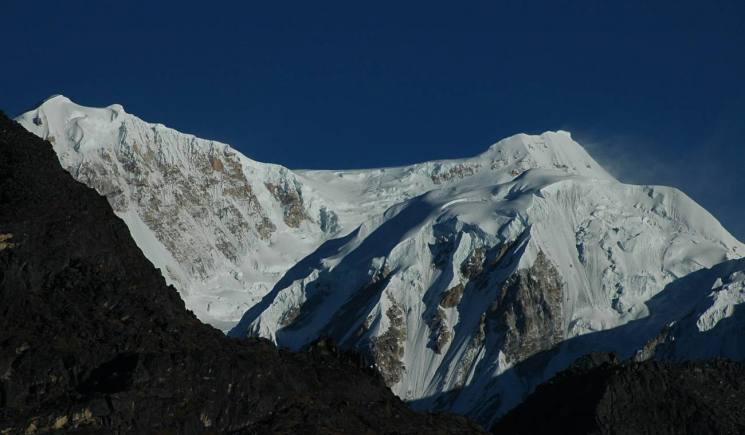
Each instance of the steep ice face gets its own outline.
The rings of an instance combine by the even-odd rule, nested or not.
[[[126,222],[138,244],[145,254],[179,290],[187,305],[203,320],[223,329],[231,328],[242,314],[270,289],[286,269],[328,237],[340,231],[333,208],[324,206],[324,202],[292,172],[283,167],[255,162],[238,153],[228,145],[183,134],[159,124],[147,123],[127,113],[118,105],[101,108],[82,107],[61,95],[46,100],[39,108],[19,116],[18,121],[29,130],[51,142],[63,166],[77,179],[94,188],[108,199],[118,216]]]
[[[262,336],[296,349],[322,336],[330,336],[346,347],[359,349],[377,367],[392,390],[418,407],[448,409],[466,413],[486,423],[518,403],[533,387],[588,351],[614,351],[629,357],[668,325],[690,313],[701,300],[700,287],[686,285],[698,271],[742,257],[745,249],[708,213],[675,188],[623,185],[603,170],[567,132],[511,136],[472,158],[427,162],[404,167],[361,170],[295,170],[253,161],[224,144],[205,140],[138,119],[119,106],[97,109],[83,107],[57,96],[18,118],[27,129],[51,141],[65,169],[106,196],[147,256],[181,292],[188,307],[202,319],[224,329],[235,325],[230,334]],[[714,310],[701,309],[702,324],[711,325],[737,296],[728,290]]]

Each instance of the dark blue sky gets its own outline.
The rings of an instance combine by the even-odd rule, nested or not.
[[[141,118],[202,136],[228,142],[255,159],[297,167],[327,168],[396,165],[431,159],[474,155],[502,137],[518,132],[535,133],[551,129],[568,129],[612,172],[626,182],[677,185],[713,213],[743,241],[745,235],[745,1],[715,2],[581,2],[263,2],[109,2],[4,0],[0,8],[0,34],[4,40],[0,65],[0,108],[14,116],[50,94],[61,93],[84,105],[103,106],[117,102]]]

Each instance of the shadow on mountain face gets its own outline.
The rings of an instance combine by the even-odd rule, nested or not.
[[[702,269],[677,279],[669,284],[661,291],[645,303],[649,312],[647,316],[607,330],[590,333],[567,340],[562,344],[562,351],[570,359],[564,360],[565,364],[587,352],[615,352],[623,359],[631,357],[649,341],[657,336],[665,328],[673,322],[677,322],[689,315],[709,294],[716,279],[739,270],[745,270],[745,259],[735,259],[723,262],[707,269]]]
[[[551,349],[534,354],[496,377],[476,380],[465,387],[410,402],[414,409],[447,409],[455,411],[471,408],[467,403],[479,403],[474,413],[468,416],[487,427],[494,425],[504,413],[515,407],[522,408],[520,404],[540,384],[570,367],[573,363],[587,354],[604,353],[614,353],[624,360],[630,358],[650,340],[654,339],[670,323],[686,317],[710,293],[712,285],[717,278],[745,269],[745,258],[722,262],[708,269],[699,270],[674,281],[646,303],[649,312],[648,316],[611,329],[586,334],[568,339]],[[671,361],[667,363],[649,361],[629,370],[646,372],[648,366],[663,372],[669,369],[673,373],[696,370],[697,364],[709,368],[708,361],[700,361],[695,364],[677,364]],[[713,329],[701,334],[702,339],[722,339],[722,332],[715,332],[716,328],[732,329],[731,324],[742,325],[738,321],[743,312],[738,306],[733,316],[723,320]],[[714,364],[710,374],[700,380],[704,383],[720,381],[715,372],[718,365]],[[701,354],[695,359],[702,360],[718,356],[724,356],[737,359],[737,352],[708,355]],[[688,403],[684,406],[700,407],[695,409],[681,409],[675,412],[704,412],[704,404]],[[726,370],[745,375],[745,371],[739,363],[732,363]],[[742,341],[739,337],[724,338],[735,342],[725,348],[730,350]],[[598,404],[607,387],[601,382],[597,395]],[[691,394],[697,397],[697,390],[675,392],[679,395]],[[658,405],[664,409],[665,396],[657,396]],[[595,374],[590,373],[585,380],[590,388]],[[579,418],[577,414],[571,414],[567,411],[567,418]],[[624,427],[624,421],[617,420],[618,427]],[[557,398],[556,406],[565,402]],[[696,385],[686,385],[680,388],[692,388]],[[589,395],[591,391],[579,389]],[[517,431],[507,433],[533,433]],[[626,417],[633,420],[633,413]],[[674,418],[669,415],[662,415],[666,418]],[[745,423],[745,418],[737,421]],[[604,380],[608,374],[602,374]]]
[[[680,322],[674,331],[675,335],[656,346],[654,357],[660,360],[680,361],[691,360],[695,361],[709,359],[712,355],[736,361],[745,361],[745,306],[741,304],[734,306],[731,316],[720,320],[713,328],[702,332],[697,328],[694,315],[683,320],[687,323]]]
[[[76,181],[61,168],[51,146],[0,114],[0,433],[42,433],[52,431],[83,431],[107,433],[201,433],[205,432],[276,433],[477,433],[480,429],[459,416],[414,413],[387,389],[380,377],[363,368],[329,344],[321,341],[303,353],[283,352],[264,340],[235,340],[198,321],[135,244],[123,222],[114,215],[105,198]]]
[[[718,275],[724,282],[734,286],[712,288],[714,275],[703,289],[711,289],[709,294],[702,298],[693,310],[669,329],[656,340],[654,348],[648,351],[657,359],[678,361],[685,360],[700,360],[716,356],[739,361],[745,360],[745,304],[738,302],[742,296],[738,283],[728,283],[730,277],[734,278],[737,273],[745,273],[745,259],[729,261],[719,269]],[[699,324],[699,319],[710,319],[711,314],[722,317],[712,325]],[[726,302],[722,305],[715,306],[722,298]],[[731,313],[726,312],[731,308]]]
[[[287,271],[268,294],[257,304],[246,312],[237,326],[230,331],[229,335],[237,337],[245,336],[249,325],[261,316],[283,292],[295,282],[307,278],[316,270],[321,270],[319,275],[303,285],[305,300],[298,310],[292,321],[277,331],[278,342],[293,349],[298,349],[310,343],[309,332],[301,329],[309,326],[316,329],[319,335],[329,334],[327,322],[340,311],[351,313],[354,308],[344,305],[350,297],[354,306],[364,306],[365,302],[374,298],[374,289],[383,290],[380,286],[370,286],[371,282],[360,282],[359,294],[339,291],[338,287],[333,289],[335,293],[326,292],[325,286],[331,276],[337,277],[342,276],[347,277],[351,280],[361,280],[370,269],[369,259],[377,257],[384,257],[411,231],[418,227],[427,215],[431,214],[439,208],[439,204],[432,202],[426,193],[406,201],[406,205],[398,210],[390,209],[386,213],[398,212],[371,232],[330,271],[322,267],[323,260],[333,256],[359,236],[362,227],[357,228],[349,234],[326,242]],[[334,298],[322,313],[316,310],[329,297]],[[359,319],[359,324],[365,319]]]
[[[241,338],[246,337],[248,326],[255,320],[268,308],[269,308],[280,292],[296,281],[308,277],[314,270],[321,269],[323,260],[338,253],[340,249],[344,246],[358,234],[360,228],[358,228],[344,236],[326,241],[313,252],[302,259],[290,268],[274,286],[271,291],[264,296],[259,302],[247,310],[243,315],[239,323],[230,330],[228,335],[232,337]]]

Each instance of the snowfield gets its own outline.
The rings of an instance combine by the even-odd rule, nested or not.
[[[404,167],[361,170],[293,170],[252,160],[228,146],[143,121],[116,105],[105,108],[84,108],[59,95],[17,118],[24,127],[51,142],[63,166],[77,178],[105,195],[147,257],[182,294],[187,306],[202,319],[236,336],[258,335],[296,350],[324,335],[366,355],[396,394],[421,408],[454,410],[488,423],[520,402],[534,387],[587,351],[614,351],[625,357],[695,358],[722,354],[743,359],[742,333],[741,308],[745,292],[745,246],[729,234],[713,216],[675,188],[622,184],[610,175],[565,131],[508,137],[473,158],[427,162]]]

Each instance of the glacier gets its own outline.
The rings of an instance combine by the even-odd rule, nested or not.
[[[745,254],[745,246],[728,233],[712,215],[674,187],[625,185],[608,173],[565,131],[513,135],[471,158],[425,162],[409,166],[360,170],[296,170],[252,160],[226,144],[203,139],[139,119],[116,104],[102,109],[81,106],[62,96],[55,96],[16,118],[26,129],[51,142],[63,166],[76,178],[105,195],[147,257],[179,291],[188,307],[201,319],[235,336],[261,336],[296,350],[323,336],[366,355],[395,393],[420,408],[454,410],[487,424],[517,404],[537,385],[587,352],[613,351],[624,357],[688,358],[721,354],[733,344],[709,344],[699,355],[679,343],[700,347],[701,333],[729,325],[743,299],[742,278],[732,269]]]

